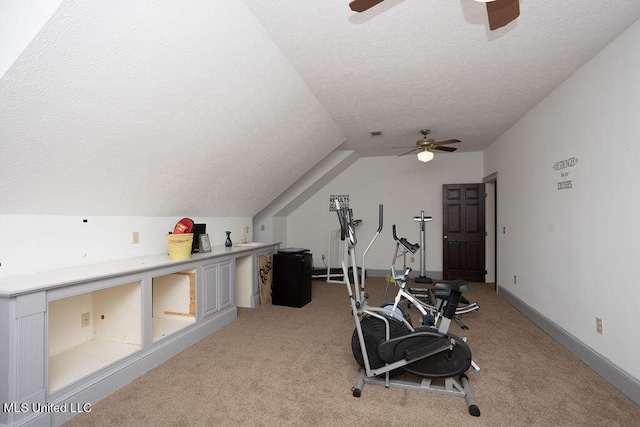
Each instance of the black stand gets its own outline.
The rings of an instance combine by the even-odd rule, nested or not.
[[[420,221],[420,229],[421,233],[420,238],[420,248],[421,252],[420,265],[420,276],[413,280],[417,283],[433,283],[432,279],[425,276],[425,259],[426,255],[425,248],[425,222],[431,221],[433,219],[430,216],[426,217],[424,215],[424,211],[421,211],[421,216],[413,217],[414,221]]]

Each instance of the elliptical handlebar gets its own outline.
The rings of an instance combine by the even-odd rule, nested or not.
[[[338,203],[337,201],[335,202],[336,208],[336,212],[339,220],[340,230],[340,238],[343,242],[344,241],[346,236],[347,230],[347,226],[346,221],[345,214],[342,209],[343,208],[340,208]]]
[[[353,217],[352,210],[345,206],[341,207],[338,201],[339,200],[335,200],[336,212],[339,220],[341,235],[340,237],[343,242],[348,236],[348,243],[350,247],[354,247],[357,242],[355,231],[355,227]]]
[[[383,227],[383,204],[379,204],[379,224],[377,230],[369,244],[363,253],[361,265],[362,269],[362,275],[361,286],[364,291],[365,273],[366,273],[365,264],[366,255],[381,232]]]

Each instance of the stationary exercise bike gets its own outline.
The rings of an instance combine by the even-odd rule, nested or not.
[[[422,312],[424,319],[432,318],[431,322],[422,322],[426,325],[434,325],[438,322],[448,303],[451,291],[442,285],[443,281],[438,282],[433,288],[406,288],[406,280],[395,281],[395,265],[398,258],[402,257],[404,261],[403,268],[407,272],[406,259],[406,254],[409,253],[413,254],[420,249],[420,245],[411,243],[405,238],[396,236],[396,224],[392,226],[392,234],[396,244],[394,255],[391,264],[391,275],[387,277],[385,292],[383,297],[383,301],[387,301],[387,297],[391,282],[395,282],[399,289],[396,298],[394,310],[399,303],[409,301],[409,307],[413,306]],[[470,302],[466,298],[461,296],[453,318],[454,321],[463,329],[469,329],[461,320],[462,314],[468,313],[479,310],[480,306],[477,302]],[[401,296],[401,300],[397,299]]]
[[[413,329],[409,320],[400,311],[381,307],[374,307],[367,305],[364,280],[364,263],[366,254],[382,231],[383,223],[383,206],[379,205],[379,225],[376,233],[363,254],[362,263],[362,280],[355,274],[353,286],[348,278],[348,262],[356,270],[357,266],[355,248],[357,243],[352,211],[336,202],[336,206],[341,232],[341,238],[347,242],[347,261],[342,261],[350,303],[356,327],[352,337],[352,349],[356,360],[362,369],[358,380],[352,391],[353,397],[360,397],[363,387],[367,383],[399,388],[437,393],[466,398],[470,415],[479,416],[480,411],[474,400],[466,373],[472,363],[471,351],[465,340],[447,332],[463,290],[468,290],[468,283],[464,281],[456,281],[439,284],[444,288],[450,290],[450,298],[438,328],[424,326]],[[399,371],[405,370],[422,378],[419,382],[395,379],[391,376]],[[408,272],[403,276],[398,275],[393,279],[401,280]]]

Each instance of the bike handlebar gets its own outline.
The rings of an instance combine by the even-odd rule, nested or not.
[[[403,274],[399,275],[397,275],[394,264],[390,267],[391,273],[391,277],[396,281],[402,281],[406,282],[407,279],[409,274],[412,270],[411,267],[406,267],[406,268]]]

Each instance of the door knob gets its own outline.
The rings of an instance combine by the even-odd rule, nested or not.
[[[446,239],[449,237],[446,235],[444,235],[443,238]]]

